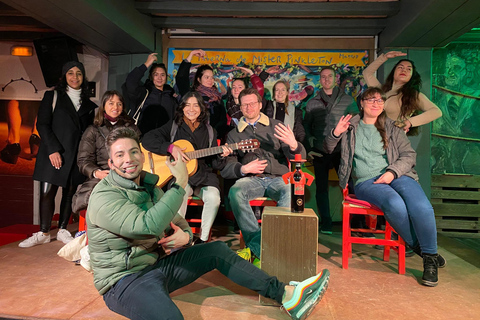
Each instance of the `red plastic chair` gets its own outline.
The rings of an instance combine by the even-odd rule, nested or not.
[[[383,261],[389,261],[391,248],[398,253],[398,270],[399,274],[405,274],[405,244],[402,238],[398,235],[398,240],[391,239],[394,230],[387,221],[385,231],[376,229],[376,217],[385,215],[379,208],[365,201],[359,200],[353,195],[348,195],[348,188],[343,189],[343,213],[342,258],[342,265],[343,269],[348,269],[348,259],[352,257],[352,243],[360,244],[379,245],[384,245],[384,250]],[[367,215],[368,221],[369,229],[363,229],[351,228],[350,219],[352,214],[356,214]],[[351,236],[352,232],[365,233],[384,234],[384,239],[376,239]]]

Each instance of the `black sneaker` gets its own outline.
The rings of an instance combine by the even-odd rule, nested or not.
[[[407,257],[411,257],[415,255],[416,254],[414,250],[408,245],[406,243],[405,248],[405,256]]]
[[[437,258],[438,264],[438,268],[444,268],[446,265],[446,261],[444,257],[442,255],[438,254]]]
[[[422,284],[426,286],[435,287],[438,283],[438,254],[423,254],[423,260],[424,270],[422,278]]]

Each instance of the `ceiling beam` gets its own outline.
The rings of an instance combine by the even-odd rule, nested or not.
[[[393,17],[387,19],[387,26],[383,32],[379,35],[379,48],[382,49],[388,47],[440,47],[444,46],[480,23],[478,14],[480,11],[480,1],[476,0],[425,0],[421,1],[413,0],[402,0],[399,14]]]
[[[158,28],[166,28],[193,29],[211,34],[220,34],[226,32],[233,35],[237,29],[237,34],[249,34],[266,35],[270,34],[279,35],[283,34],[290,35],[361,35],[370,36],[378,34],[386,25],[386,19],[284,19],[264,18],[260,19],[250,18],[210,18],[208,19],[196,17],[192,18],[184,17],[159,17],[152,19],[154,26]]]
[[[387,2],[305,2],[271,2],[265,1],[261,2],[257,1],[253,2],[239,1],[135,1],[135,8],[142,13],[160,16],[173,15],[218,16],[259,16],[286,17],[291,16],[302,17],[323,16],[321,17],[350,16],[378,16],[385,17],[392,16],[398,13],[400,6],[399,1]]]
[[[155,47],[155,28],[151,25],[150,18],[136,11],[133,2],[129,0],[104,0],[100,1],[90,0],[67,1],[61,0],[1,0],[8,5],[59,31],[83,44],[88,45],[104,53],[140,53],[151,52]]]

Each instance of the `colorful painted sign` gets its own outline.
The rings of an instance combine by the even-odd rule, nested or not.
[[[262,71],[266,71],[270,77],[264,82],[267,99],[272,88],[276,81],[283,79],[289,81],[291,100],[300,107],[304,106],[307,100],[313,96],[314,90],[320,89],[319,75],[322,67],[331,66],[337,70],[337,83],[349,94],[356,97],[366,86],[361,76],[361,72],[368,62],[368,52],[364,50],[348,50],[344,51],[334,50],[312,50],[298,51],[276,50],[239,50],[207,49],[205,58],[192,57],[191,77],[195,72],[197,67],[203,64],[209,64],[214,70],[214,75],[221,84],[228,88],[232,79],[244,76],[240,70],[235,69],[235,66],[247,67],[258,74]],[[170,48],[168,54],[168,70],[174,76],[170,79],[170,84],[174,84],[174,77],[180,64],[189,54],[194,49],[180,49]],[[308,95],[302,94],[307,89]]]

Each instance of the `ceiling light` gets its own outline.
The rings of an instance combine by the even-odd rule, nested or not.
[[[11,49],[11,55],[16,56],[24,57],[28,57],[33,55],[33,47],[31,46],[13,46]]]

